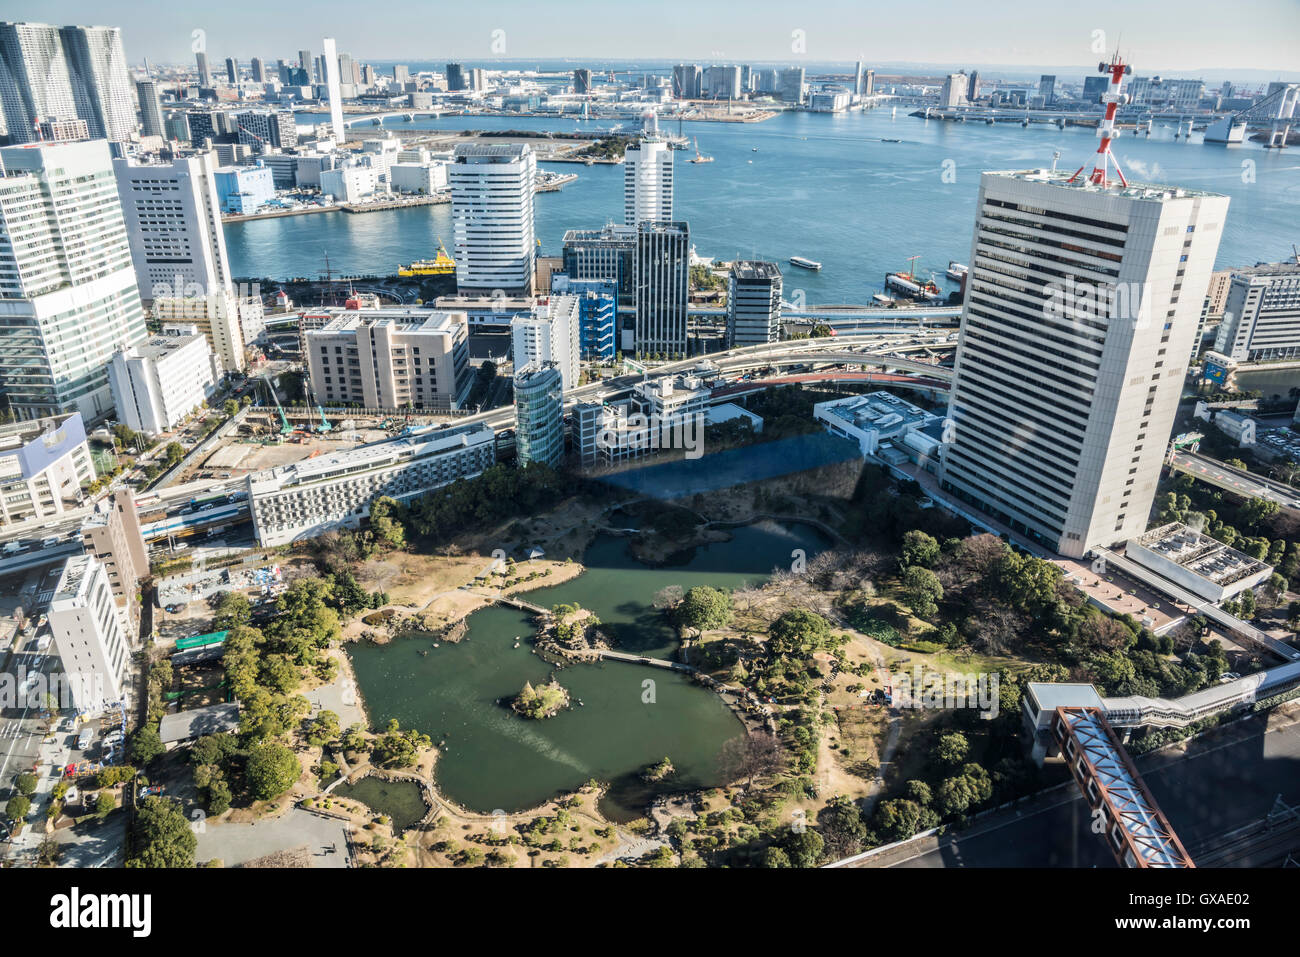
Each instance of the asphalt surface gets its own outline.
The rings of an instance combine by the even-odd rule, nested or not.
[[[1170,461],[1173,467],[1215,486],[1247,497],[1262,498],[1273,501],[1287,508],[1300,508],[1300,490],[1289,489],[1277,483],[1269,483],[1250,477],[1238,470],[1232,469],[1215,460],[1197,454],[1185,453],[1175,453]]]

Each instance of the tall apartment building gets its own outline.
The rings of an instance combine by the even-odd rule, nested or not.
[[[297,146],[298,140],[297,128],[294,114],[289,111],[252,110],[234,113],[232,118],[235,123],[240,143],[253,147],[259,152],[268,152],[272,149],[291,149]]]
[[[204,336],[195,328],[194,334],[153,336],[114,355],[108,370],[119,421],[136,431],[155,434],[169,430],[202,406],[214,393],[220,370]]]
[[[672,82],[672,93],[675,99],[696,99],[701,98],[703,91],[703,71],[698,65],[690,64],[680,64],[673,67]]]
[[[585,95],[591,93],[591,88],[592,74],[590,69],[584,68],[578,68],[573,71],[573,79],[574,93],[580,95]]]
[[[364,407],[391,409],[410,408],[446,411],[461,408],[474,381],[469,367],[468,318],[464,312],[445,312],[415,307],[344,311],[320,328],[303,332],[311,385],[318,401],[328,405],[359,405]]]
[[[147,336],[126,229],[107,142],[98,140],[63,144],[30,144],[0,149],[0,321],[0,385],[16,415],[23,419],[79,410],[88,422],[105,418],[113,408],[106,370],[111,355]]]
[[[304,49],[299,51],[298,57],[299,61],[299,67],[306,75],[309,83],[315,82],[319,82],[324,78],[318,77],[315,67],[315,60],[312,52],[308,49]]]
[[[73,706],[83,712],[96,712],[124,698],[129,671],[131,646],[126,622],[119,613],[105,566],[91,555],[80,555],[69,559],[65,565],[48,608],[48,625],[67,680]]]
[[[634,260],[635,314],[634,346],[636,354],[642,356],[685,357],[687,350],[687,312],[689,289],[689,228],[686,222],[656,222],[642,222],[638,227]]]
[[[1217,328],[1223,319],[1227,294],[1231,286],[1232,270],[1218,270],[1211,274],[1190,359],[1194,362],[1198,359],[1208,337],[1209,345],[1213,346],[1216,336]]]
[[[458,63],[447,63],[445,69],[446,83],[446,87],[449,92],[457,92],[466,90],[468,87],[463,66]]]
[[[726,341],[729,348],[779,341],[781,330],[782,273],[776,263],[760,261],[735,261],[730,271],[727,310]]]
[[[534,210],[535,156],[528,144],[457,145],[448,177],[451,188],[458,290],[494,294],[498,289],[507,296],[532,294],[535,250]]]
[[[576,296],[556,295],[540,300],[530,316],[516,317],[511,323],[513,366],[518,370],[530,365],[539,368],[546,364],[554,365],[561,376],[563,391],[569,391],[577,387],[580,374],[580,338],[581,334],[580,303]]]
[[[82,542],[86,552],[103,565],[120,615],[133,631],[138,618],[140,604],[135,595],[139,580],[149,575],[148,549],[144,540],[133,493],[130,489],[121,489],[97,502],[93,513],[81,525]]]
[[[113,165],[140,296],[151,305],[155,318],[164,321],[197,324],[226,373],[243,370],[245,341],[240,320],[242,311],[261,312],[261,303],[237,299],[231,279],[214,173],[216,164],[212,153],[202,153],[162,163],[141,164],[120,157]]]
[[[206,53],[202,51],[198,51],[195,53],[199,87],[202,89],[211,89],[213,86],[211,73]]]
[[[135,103],[119,28],[68,26],[62,28],[46,24],[0,22],[0,98],[11,143],[38,141],[37,124],[43,120],[85,120],[90,137],[126,141],[135,131]]]
[[[495,462],[496,439],[493,430],[485,424],[456,427],[434,427],[397,439],[387,440],[252,474],[248,478],[250,509],[257,539],[263,546],[274,546],[320,535],[331,528],[356,527],[368,516],[371,501],[385,495],[403,502],[460,479],[475,477]]]
[[[1223,316],[1216,338],[1214,350],[1239,362],[1251,362],[1300,357],[1300,260],[1233,270],[1223,309]]]
[[[940,475],[942,486],[1029,537],[1071,557],[1082,557],[1093,547],[1136,537],[1145,531],[1228,204],[1228,197],[1194,190],[1139,184],[1105,186],[1045,170],[984,173],[982,177],[949,413],[950,420]]]
[[[781,100],[797,104],[802,103],[806,87],[805,78],[805,69],[801,67],[778,70],[777,78],[776,93]]]
[[[160,101],[157,81],[151,78],[147,78],[136,82],[136,89],[141,119],[141,135],[146,136],[166,137],[166,131]]]
[[[266,73],[264,63],[260,57],[252,57],[250,63],[250,71],[253,82],[258,83],[266,83]]]
[[[957,73],[946,76],[939,95],[939,106],[946,108],[952,108],[964,105],[967,101],[967,76],[963,73]]]
[[[628,145],[624,157],[624,224],[633,227],[645,221],[671,221],[673,217],[673,151],[665,140],[657,137],[646,137]]]
[[[713,99],[732,99],[739,98],[742,92],[741,79],[741,67],[733,65],[714,65],[707,68],[707,86],[708,96]]]
[[[561,371],[553,361],[520,366],[513,377],[516,425],[515,434],[517,461],[520,468],[536,461],[554,467],[562,464],[564,453],[563,393]]]
[[[77,506],[83,497],[81,486],[96,478],[81,415],[73,414],[0,426],[0,525],[59,515]]]
[[[238,85],[239,81],[239,73],[237,61],[234,57],[227,57],[225,61],[225,65],[228,83],[232,86]]]

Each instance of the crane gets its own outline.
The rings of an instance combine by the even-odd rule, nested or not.
[[[285,413],[279,402],[274,386],[270,378],[267,374],[263,374],[260,378],[264,382],[279,415],[281,424],[280,435],[288,435],[294,433],[294,428],[289,422]]]

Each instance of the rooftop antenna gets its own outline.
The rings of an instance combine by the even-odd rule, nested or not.
[[[1125,65],[1117,51],[1108,65],[1104,60],[1099,65],[1099,73],[1110,73],[1110,82],[1107,90],[1102,96],[1101,101],[1106,107],[1105,115],[1098,128],[1098,134],[1101,140],[1096,156],[1096,163],[1088,179],[1090,183],[1105,188],[1108,184],[1107,174],[1110,162],[1114,161],[1116,175],[1124,187],[1128,186],[1119,164],[1110,149],[1111,142],[1115,135],[1114,123],[1118,107],[1128,101],[1128,96],[1121,93],[1123,77],[1132,72],[1131,65]],[[1081,166],[1066,182],[1073,183],[1083,172],[1085,166]]]
[[[1057,164],[1061,154],[1061,150],[1057,150],[1053,152],[1052,172],[1055,173],[1057,170]]]

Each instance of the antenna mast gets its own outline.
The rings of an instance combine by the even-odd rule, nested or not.
[[[1111,151],[1110,144],[1115,135],[1114,122],[1119,105],[1128,103],[1128,96],[1121,93],[1123,77],[1132,72],[1131,66],[1124,63],[1117,52],[1109,64],[1103,62],[1099,64],[1099,73],[1110,73],[1109,89],[1101,96],[1101,101],[1106,107],[1105,115],[1098,128],[1098,134],[1101,140],[1096,156],[1096,163],[1089,177],[1089,183],[1104,187],[1108,185],[1107,173],[1110,162],[1114,161],[1116,175],[1124,187],[1128,185],[1118,162]],[[1082,165],[1066,182],[1074,182],[1084,170]]]

